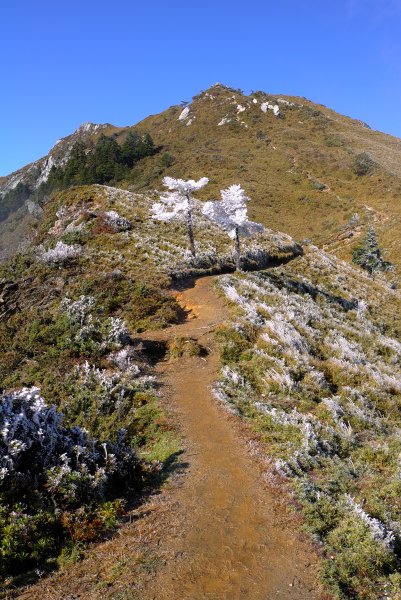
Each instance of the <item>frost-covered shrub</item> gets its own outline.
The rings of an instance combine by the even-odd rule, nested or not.
[[[39,388],[24,389],[2,396],[0,404],[0,464],[1,492],[10,498],[16,495],[21,499],[35,490],[39,490],[46,495],[50,494],[52,501],[60,507],[94,499],[104,498],[110,485],[115,485],[118,478],[123,485],[125,477],[133,476],[138,462],[134,451],[124,444],[124,433],[119,434],[116,444],[105,441],[101,444],[95,439],[90,437],[86,430],[76,427],[66,429],[63,425],[63,415],[57,411],[56,406],[48,406],[40,395]],[[65,485],[73,480],[78,484],[66,494]]]
[[[81,246],[75,245],[69,245],[61,241],[58,241],[54,248],[48,249],[47,251],[42,247],[40,247],[38,256],[40,261],[46,264],[51,265],[61,265],[73,259],[78,257],[82,252]]]
[[[132,225],[130,221],[120,215],[116,211],[112,210],[111,211],[107,211],[103,213],[103,217],[106,223],[116,231],[127,231],[132,229]]]
[[[107,527],[107,520],[103,515],[108,504],[111,510],[115,505],[109,501],[128,489],[139,489],[141,480],[141,467],[135,452],[125,441],[126,432],[121,429],[113,443],[107,440],[101,442],[88,434],[86,430],[77,426],[67,427],[63,425],[63,416],[53,405],[48,407],[37,388],[23,389],[0,397],[0,555],[0,576],[21,572],[24,568],[35,565],[55,554],[66,539],[93,539]]]
[[[395,541],[395,536],[393,532],[377,519],[370,516],[363,509],[350,495],[346,495],[345,500],[348,506],[355,515],[367,526],[371,533],[373,538],[381,543],[386,550],[390,551],[394,551]]]
[[[138,365],[133,362],[133,359],[136,355],[135,350],[131,347],[125,347],[120,350],[116,352],[109,355],[108,360],[117,367],[120,371],[130,375],[131,376],[135,376],[139,375],[140,371]]]
[[[127,327],[123,319],[119,317],[109,317],[103,325],[103,332],[102,330],[103,338],[102,347],[106,349],[109,348],[119,348],[124,343],[129,341],[129,339]]]
[[[71,324],[77,324],[83,326],[88,319],[95,305],[95,299],[90,296],[81,295],[79,299],[76,302],[66,296],[61,303],[60,308],[68,317]]]
[[[127,327],[123,319],[119,317],[109,317],[105,318],[100,307],[96,308],[96,303],[94,298],[90,296],[81,295],[79,299],[75,301],[67,297],[63,299],[60,305],[60,312],[67,316],[69,322],[71,327],[70,332],[71,341],[84,349],[96,349],[102,353],[113,350],[117,350],[130,341]]]
[[[352,165],[352,169],[354,173],[358,176],[362,176],[366,175],[371,172],[376,165],[375,161],[366,153],[361,153],[356,155],[353,161]]]
[[[129,359],[129,349],[123,349],[107,357],[110,362],[118,363],[127,368],[118,370],[101,369],[86,362],[77,368],[66,381],[66,390],[70,398],[62,408],[69,420],[89,429],[97,436],[102,439],[107,438],[114,439],[119,428],[124,427],[127,431],[129,439],[135,433],[136,421],[136,413],[135,398],[138,393],[149,395],[153,392],[155,383],[154,377],[140,374],[139,367]]]

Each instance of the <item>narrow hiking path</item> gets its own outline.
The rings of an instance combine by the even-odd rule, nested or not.
[[[143,343],[155,347],[155,342],[167,343],[179,336],[193,338],[207,350],[207,355],[173,359],[168,354],[156,364],[156,376],[161,385],[161,401],[175,418],[185,449],[179,460],[181,467],[160,492],[153,494],[130,514],[130,522],[122,526],[112,538],[88,548],[84,559],[66,564],[64,568],[27,588],[18,596],[22,600],[97,600],[101,598],[112,600],[319,600],[315,582],[318,559],[309,544],[300,539],[295,518],[286,505],[288,501],[286,493],[265,481],[258,460],[251,456],[247,444],[251,434],[239,419],[231,415],[214,400],[211,388],[219,373],[219,357],[214,334],[215,328],[229,317],[228,312],[214,290],[215,277],[205,277],[174,293],[185,314],[183,322],[161,331],[145,332],[142,336]]]
[[[212,398],[211,387],[218,376],[219,359],[213,333],[215,327],[227,318],[227,311],[213,289],[215,277],[205,277],[197,280],[193,286],[176,293],[176,298],[188,316],[183,323],[143,337],[149,340],[172,341],[177,335],[193,338],[209,352],[206,356],[164,360],[157,365],[158,375],[178,419],[185,443],[184,461],[188,463],[188,470],[181,484],[174,490],[175,504],[180,530],[172,541],[174,559],[167,561],[148,585],[149,598],[160,600],[252,600],[285,599],[304,600],[318,598],[319,594],[314,589],[316,558],[306,544],[302,543],[289,523],[291,519],[263,481],[257,466],[248,453],[245,442],[238,434],[228,415]]]

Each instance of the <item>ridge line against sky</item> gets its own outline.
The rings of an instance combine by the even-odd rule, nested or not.
[[[270,5],[258,0],[248,5],[238,2],[204,0],[202,4],[186,4],[173,0],[168,3],[157,0],[148,4],[117,0],[112,5],[104,0],[36,1],[22,0],[14,5],[4,3],[0,11],[3,32],[0,41],[0,61],[3,83],[0,99],[0,174],[5,175],[45,155],[58,139],[72,133],[82,122],[111,123],[118,126],[132,125],[149,115],[158,113],[219,81],[230,86],[288,95],[303,96],[338,112],[366,122],[374,128],[401,138],[401,123],[399,109],[401,102],[401,0],[340,0],[335,4],[314,0],[303,1],[283,0],[279,5]]]

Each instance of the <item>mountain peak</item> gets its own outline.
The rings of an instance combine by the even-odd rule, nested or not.
[[[107,124],[97,124],[90,122],[84,122],[84,123],[80,125],[76,131],[76,133],[93,133],[108,126]]]

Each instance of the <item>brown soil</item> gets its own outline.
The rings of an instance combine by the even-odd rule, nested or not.
[[[176,336],[187,336],[195,339],[208,351],[208,355],[161,361],[157,366],[158,376],[164,385],[164,394],[178,420],[185,443],[185,451],[182,458],[187,467],[180,477],[175,477],[162,494],[149,500],[147,514],[137,521],[123,527],[116,538],[95,547],[84,561],[45,580],[24,594],[22,598],[105,598],[147,600],[311,600],[320,598],[315,581],[317,560],[309,545],[297,535],[295,518],[285,506],[286,495],[263,481],[257,462],[250,455],[239,424],[214,401],[210,388],[218,375],[219,361],[212,330],[227,317],[224,307],[213,290],[213,277],[197,279],[194,286],[177,292],[177,298],[187,314],[184,323],[143,336],[147,340],[170,341]]]
[[[186,451],[189,455],[189,472],[182,486],[176,490],[177,507],[183,526],[182,535],[175,541],[177,560],[170,562],[157,575],[153,583],[154,597],[169,599],[252,600],[317,598],[318,594],[313,592],[314,578],[311,553],[281,521],[278,507],[266,490],[259,473],[226,413],[214,401],[211,394],[211,386],[218,376],[219,363],[218,354],[214,346],[213,329],[227,317],[225,308],[213,290],[213,278],[197,279],[194,286],[177,294],[177,299],[190,317],[183,323],[154,336],[169,339],[175,335],[193,337],[210,352],[206,358],[193,357],[159,364],[159,372],[167,384],[178,414],[186,442]]]

